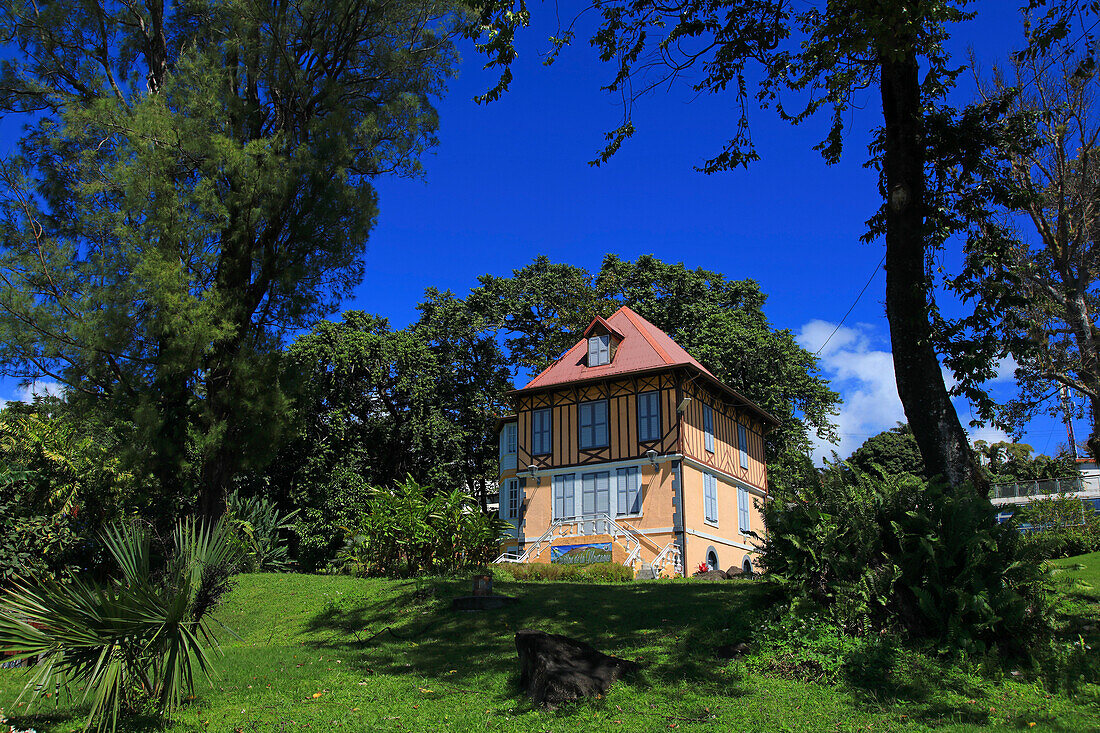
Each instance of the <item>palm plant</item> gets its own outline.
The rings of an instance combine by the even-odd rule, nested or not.
[[[150,533],[144,526],[120,523],[107,528],[102,540],[122,573],[119,580],[102,584],[76,577],[63,584],[49,579],[34,585],[19,581],[3,600],[0,610],[0,647],[20,658],[38,660],[20,697],[28,697],[31,704],[42,694],[56,691],[73,697],[82,688],[81,700],[91,705],[85,728],[94,726],[100,731],[115,730],[120,713],[150,702],[159,713],[168,716],[193,692],[196,669],[209,678],[213,671],[206,647],[218,649],[209,625],[210,612],[228,589],[240,555],[224,520],[210,526],[187,518],[176,525],[166,555],[154,566]]]

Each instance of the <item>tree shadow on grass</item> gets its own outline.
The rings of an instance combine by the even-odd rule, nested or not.
[[[87,715],[87,710],[62,709],[44,710],[30,714],[8,716],[5,726],[10,725],[17,730],[33,729],[40,733],[68,733],[74,729],[83,730]],[[119,718],[118,733],[150,733],[163,730],[166,722],[161,717],[148,715],[131,715],[121,714]]]
[[[382,604],[366,602],[346,608],[328,608],[310,620],[308,627],[315,637],[307,643],[316,648],[339,652],[347,661],[365,671],[445,679],[454,685],[467,685],[487,673],[512,676],[518,667],[513,634],[521,628],[534,628],[583,640],[605,653],[641,662],[644,670],[631,682],[643,690],[658,681],[685,681],[698,688],[712,687],[726,695],[729,691],[729,679],[722,669],[725,663],[714,656],[716,646],[747,640],[759,611],[772,600],[773,588],[765,582],[664,582],[612,584],[498,582],[496,592],[518,598],[518,603],[495,611],[452,612],[451,599],[469,592],[465,581],[434,580],[431,584],[434,593],[416,592],[412,585],[391,602]],[[514,679],[510,684],[512,694],[519,694]]]

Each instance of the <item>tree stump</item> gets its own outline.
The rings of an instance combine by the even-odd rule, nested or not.
[[[536,705],[554,709],[561,704],[582,698],[606,694],[615,680],[640,668],[638,663],[606,655],[586,643],[563,636],[525,628],[516,633],[515,641],[520,664],[520,685]]]

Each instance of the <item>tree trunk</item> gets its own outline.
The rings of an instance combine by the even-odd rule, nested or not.
[[[975,464],[969,444],[947,392],[932,337],[929,316],[929,279],[927,275],[924,238],[925,158],[920,84],[915,53],[911,50],[904,57],[881,60],[881,92],[885,129],[883,164],[886,201],[886,313],[889,324],[897,388],[908,421],[922,455],[929,476],[941,475],[953,488],[972,480],[983,494],[989,491]]]

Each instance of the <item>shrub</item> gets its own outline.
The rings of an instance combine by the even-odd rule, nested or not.
[[[1024,505],[1015,512],[1015,517],[1024,532],[1021,544],[1036,557],[1043,560],[1058,559],[1100,550],[1100,515],[1092,506],[1071,495],[1064,495],[1036,501]]]
[[[1049,630],[1048,583],[1039,564],[1026,558],[1014,523],[996,524],[991,503],[966,487],[953,492],[938,482],[926,482],[912,476],[878,479],[856,472],[849,478],[830,480],[791,501],[766,505],[765,516],[768,532],[762,559],[766,569],[786,586],[791,598],[808,601],[846,630],[856,632],[899,631],[913,638],[936,639],[943,649],[981,651],[995,646],[1020,650]]]
[[[227,521],[234,531],[242,556],[245,570],[250,572],[263,571],[274,572],[288,570],[290,563],[286,534],[294,529],[292,522],[297,515],[298,509],[283,515],[271,501],[263,497],[241,498],[235,490],[227,499],[226,506]]]
[[[310,487],[309,495],[313,498],[312,505],[303,506],[293,529],[295,556],[300,566],[308,571],[324,568],[346,549],[348,530],[357,524],[370,498],[373,489],[361,475],[350,469],[338,468],[322,485]]]
[[[103,585],[77,576],[64,583],[45,579],[34,585],[19,580],[4,598],[0,618],[0,646],[20,658],[38,658],[22,695],[35,699],[55,691],[90,702],[88,726],[95,724],[101,731],[115,728],[120,711],[134,711],[150,707],[168,716],[193,689],[196,668],[209,677],[212,665],[202,644],[215,643],[208,622],[211,613],[227,590],[238,559],[231,533],[224,520],[209,528],[187,519],[176,526],[171,543],[159,562],[155,562],[149,532],[140,526],[121,524],[108,528],[103,540],[119,569],[121,578]]]
[[[110,435],[87,436],[87,429],[68,417],[38,414],[39,407],[13,403],[0,412],[0,576],[5,582],[17,577],[58,579],[80,570],[95,569],[101,557],[96,536],[106,522],[117,516],[133,488],[133,477],[122,469],[118,451]]]
[[[588,565],[574,565],[535,563],[502,563],[494,566],[494,570],[515,580],[522,581],[609,583],[628,582],[634,580],[634,572],[632,568],[616,563],[596,563]]]
[[[787,614],[762,625],[754,635],[753,645],[757,652],[748,659],[750,669],[797,680],[830,683],[839,681],[849,655],[860,648],[860,641],[844,632],[840,626],[812,615]]]
[[[419,484],[411,476],[391,489],[373,488],[369,490],[366,504],[358,520],[346,530],[346,543],[334,562],[336,570],[361,575],[410,576],[422,573],[448,573],[464,569],[483,566],[498,553],[500,537],[510,526],[494,514],[486,514],[471,496],[458,490],[430,495],[427,487]]]

